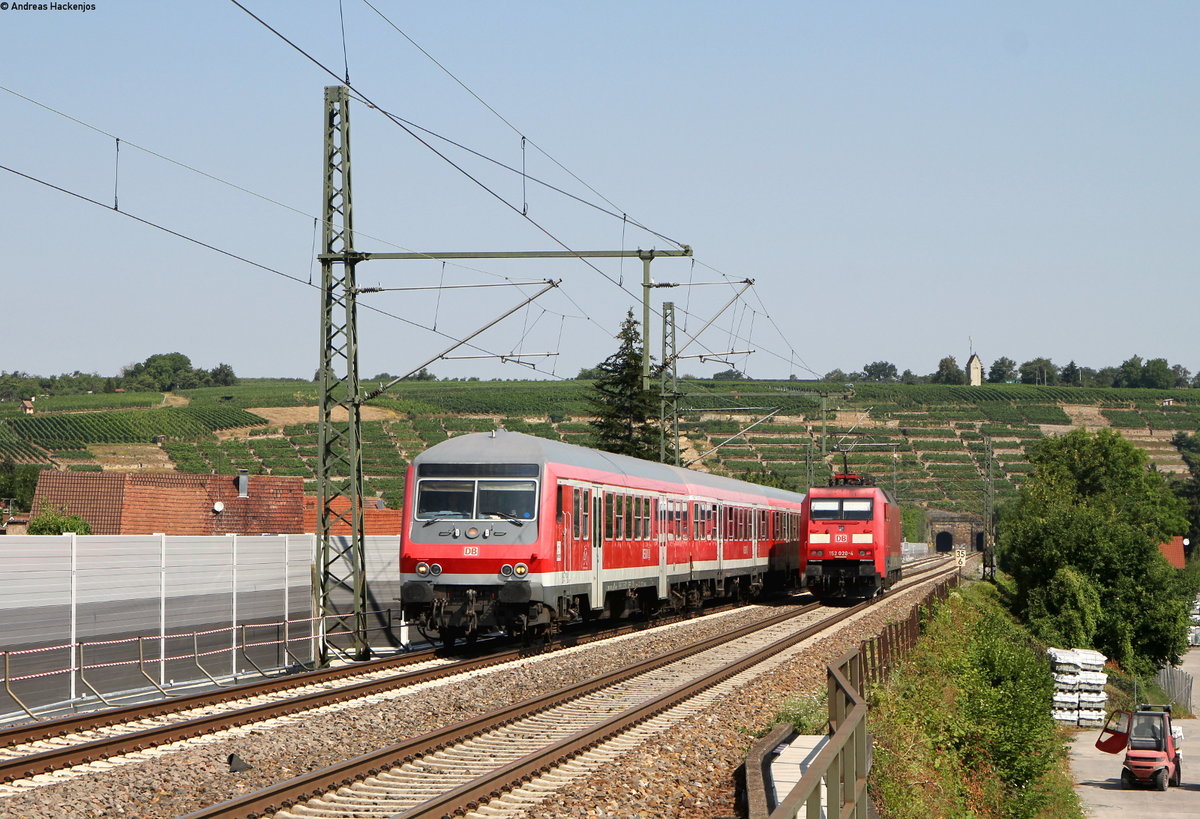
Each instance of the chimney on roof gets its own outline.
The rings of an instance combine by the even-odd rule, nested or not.
[[[248,469],[239,469],[236,480],[237,489],[239,498],[245,498],[249,497],[248,486]]]

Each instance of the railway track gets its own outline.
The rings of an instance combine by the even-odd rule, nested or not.
[[[99,760],[103,760],[217,732],[429,682],[454,675],[465,674],[567,646],[579,645],[641,630],[650,625],[662,625],[689,619],[684,614],[646,624],[626,623],[619,626],[564,635],[563,639],[544,648],[510,647],[496,652],[482,645],[467,658],[451,659],[432,649],[371,662],[309,672],[167,700],[18,726],[0,732],[0,783],[8,783]]]
[[[486,816],[519,813],[555,785],[539,783],[538,777],[554,771],[553,777],[579,775],[650,734],[691,715],[718,694],[720,684],[866,609],[874,601],[864,601],[808,624],[796,624],[806,615],[831,610],[817,605],[778,615],[762,622],[467,721],[457,723],[409,740],[190,814],[187,819],[236,816],[325,817],[403,816],[408,819],[469,813],[487,801]]]
[[[330,669],[167,701],[8,729],[0,734],[0,781],[11,783],[98,760],[117,761],[119,757],[163,745],[318,708],[408,687],[457,674],[478,673],[480,669],[529,657],[529,649],[510,649],[465,660],[452,660],[427,651],[339,669]],[[627,624],[595,633],[567,637],[568,644],[580,644],[646,629],[646,624]],[[926,572],[914,566],[909,577]],[[464,729],[460,724],[449,728],[450,734]],[[718,640],[737,639],[726,636]]]

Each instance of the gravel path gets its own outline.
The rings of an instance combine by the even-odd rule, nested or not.
[[[83,770],[40,777],[47,784],[17,789],[0,787],[0,817],[27,819],[78,817],[176,817],[305,772],[567,685],[729,628],[731,624],[763,619],[776,610],[751,606],[723,616],[698,620],[511,664],[448,683],[443,682],[374,697],[367,704],[330,706],[317,718],[313,712],[148,751],[114,765],[95,763]],[[779,702],[788,696],[823,687],[825,661],[875,632],[891,613],[912,605],[902,592],[774,673],[743,688],[705,716],[687,721],[660,742],[645,743],[607,771],[575,784],[539,808],[536,816],[592,817],[627,816],[701,817],[734,815],[732,775],[754,735],[766,730]],[[231,773],[226,759],[234,753],[254,767],[246,772]]]

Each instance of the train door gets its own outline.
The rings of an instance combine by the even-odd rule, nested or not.
[[[715,531],[713,535],[716,546],[716,556],[717,570],[719,574],[723,574],[724,564],[724,558],[725,528],[728,524],[730,512],[729,508],[722,504],[714,505],[714,517]]]
[[[591,536],[592,562],[591,576],[592,586],[590,598],[590,604],[594,611],[603,608],[604,600],[602,575],[604,550],[604,519],[603,492],[594,489],[591,493],[592,506],[591,525]]]
[[[666,599],[668,595],[667,572],[667,561],[668,533],[673,531],[673,522],[670,522],[668,516],[674,514],[674,502],[660,497],[657,501],[657,508],[651,520],[657,521],[657,530],[656,534],[658,550],[658,595],[660,600]]]

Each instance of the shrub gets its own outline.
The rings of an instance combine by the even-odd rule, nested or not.
[[[954,593],[928,623],[926,634],[901,670],[874,694],[878,702],[872,712],[876,763],[870,778],[876,801],[887,805],[890,817],[958,816],[996,817],[1081,816],[1079,806],[1066,775],[1063,740],[1049,714],[1053,681],[1041,650],[998,604],[993,587],[976,586],[964,594]]]

